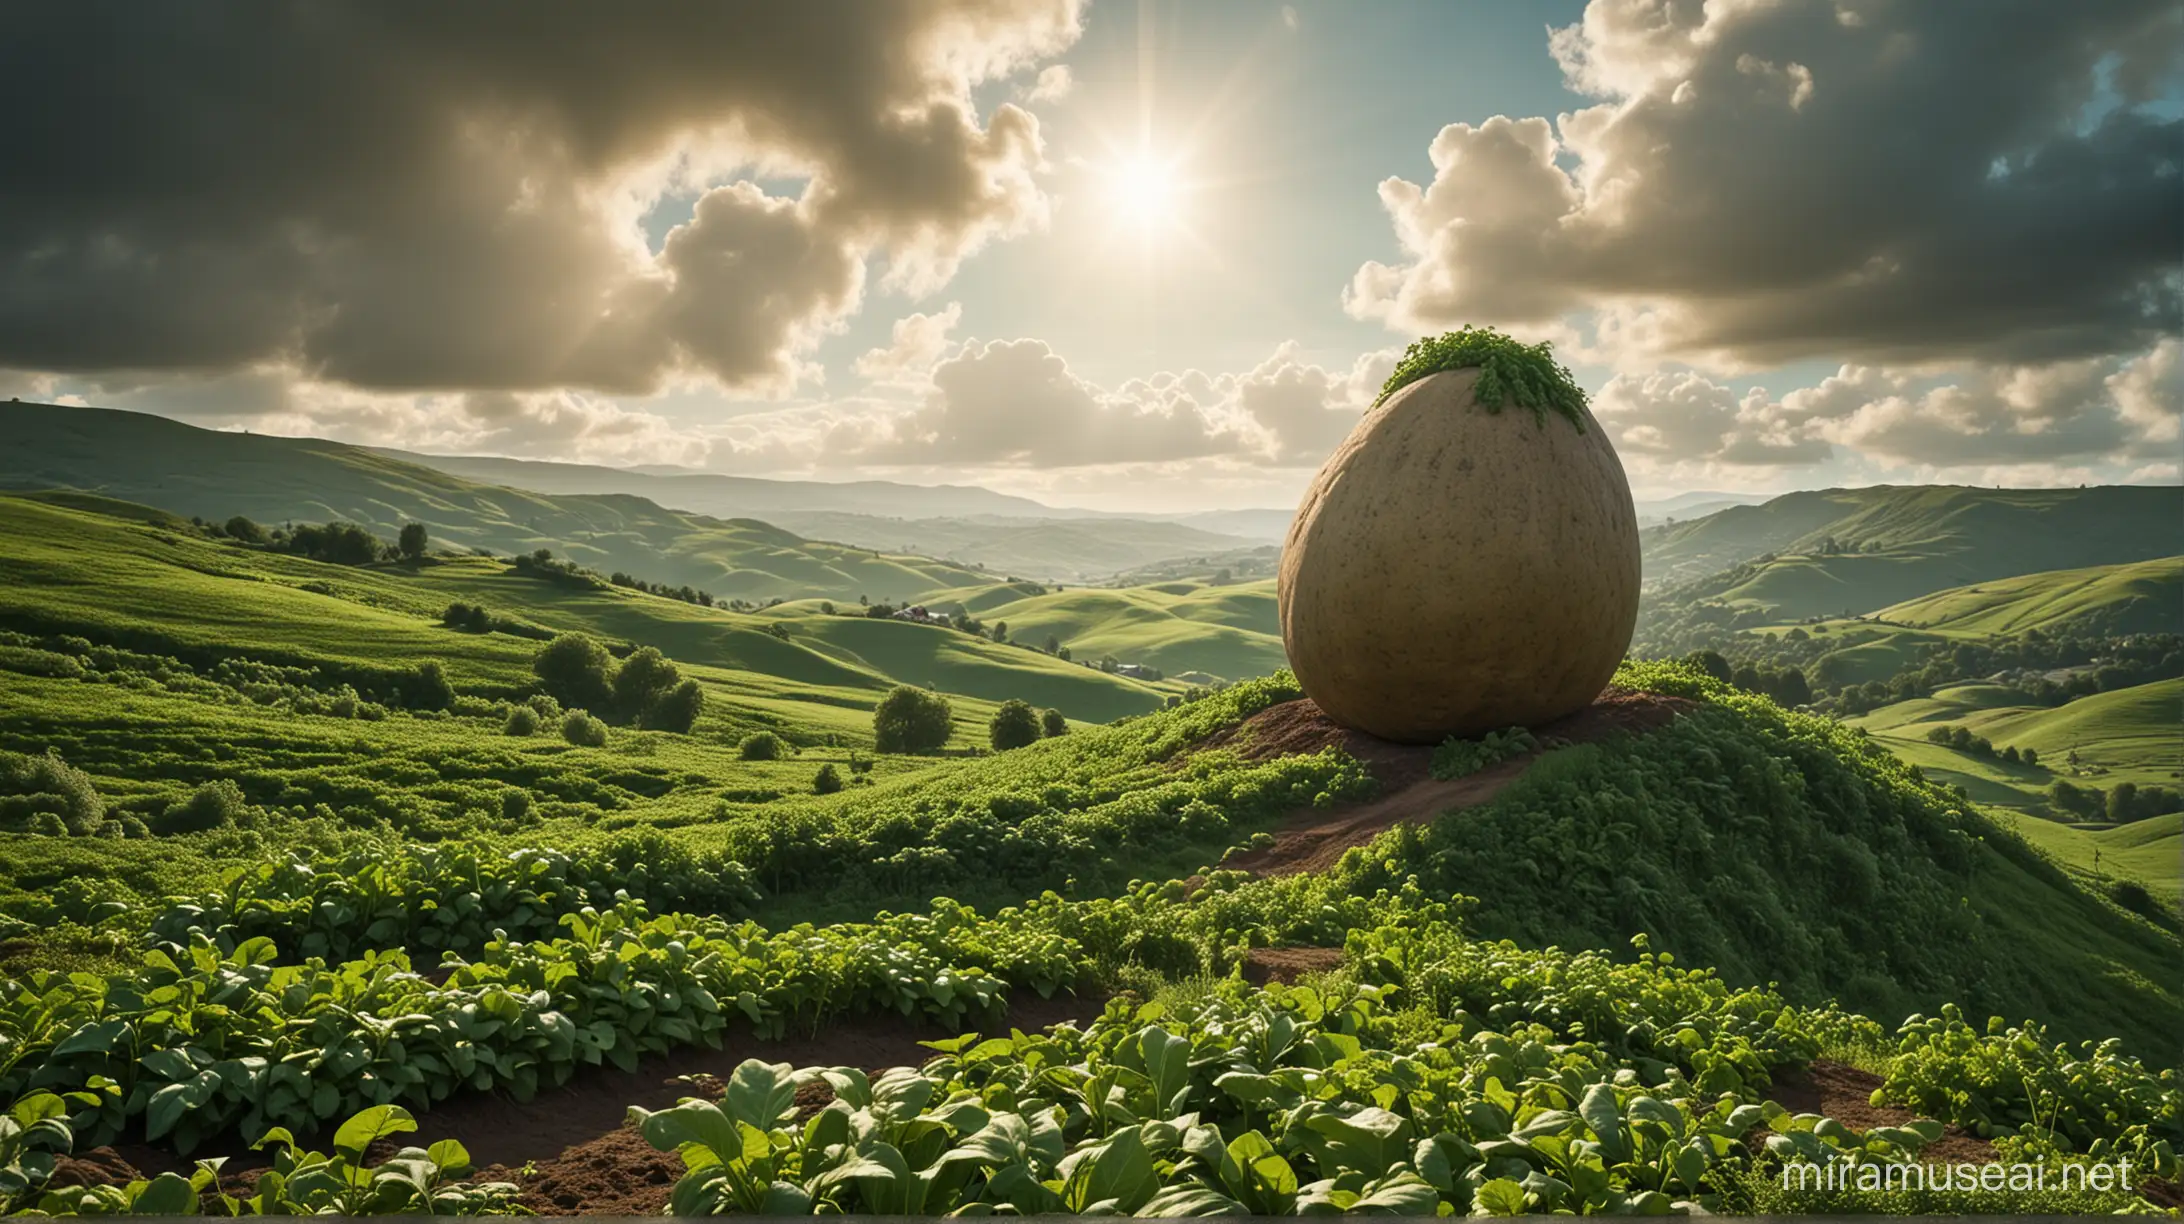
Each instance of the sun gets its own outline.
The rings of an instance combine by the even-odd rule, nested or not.
[[[1141,153],[1116,162],[1108,177],[1110,202],[1117,216],[1139,231],[1154,232],[1176,225],[1182,218],[1185,190],[1178,166],[1173,160]]]

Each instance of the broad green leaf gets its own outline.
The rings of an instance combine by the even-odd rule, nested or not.
[[[392,1134],[416,1131],[417,1125],[409,1110],[390,1104],[369,1106],[342,1123],[335,1133],[333,1145],[337,1151],[350,1155],[353,1160],[359,1160],[373,1142]]]

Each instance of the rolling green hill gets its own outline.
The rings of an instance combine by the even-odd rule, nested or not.
[[[439,543],[512,555],[544,548],[604,573],[619,570],[649,581],[698,587],[724,599],[814,598],[892,600],[915,599],[926,592],[990,580],[978,569],[930,559],[812,541],[763,522],[680,513],[634,495],[550,495],[485,484],[364,449],[325,441],[210,431],[155,416],[109,410],[0,403],[0,489],[78,489],[218,522],[238,513],[263,523],[351,521],[390,539],[404,522],[422,522]]]
[[[1894,703],[1847,722],[1870,733],[1899,756],[1944,781],[1964,786],[1975,801],[2014,808],[2042,807],[2041,794],[2058,776],[2106,788],[2123,781],[2176,787],[2184,776],[2184,738],[2177,733],[2184,716],[2184,680],[2172,679],[2085,696],[2053,708],[2024,707],[2009,690],[1979,684],[1952,686],[1929,697]],[[2014,765],[1931,744],[1924,737],[1935,726],[1964,726],[1998,747],[2034,748],[2040,759],[2039,767]],[[2078,765],[2068,764],[2075,751]]]
[[[1170,678],[1192,671],[1230,680],[1267,675],[1287,665],[1276,615],[1274,581],[1262,579],[1221,585],[1198,581],[1176,581],[1124,588],[1080,588],[1030,595],[1020,586],[1001,584],[955,590],[928,597],[937,606],[963,605],[988,624],[1006,622],[1011,639],[1039,646],[1050,636],[1069,647],[1079,660],[1110,655],[1120,662],[1153,666]]]
[[[1794,493],[1757,506],[1732,507],[1696,521],[1641,533],[1649,583],[1675,587],[1679,599],[1711,598],[1769,608],[1784,618],[1869,612],[1950,588],[2059,569],[2122,564],[2184,554],[2184,487],[2107,486],[2083,489],[1997,490],[1947,486],[1881,487]]]
[[[1946,590],[1882,609],[1876,619],[1944,634],[2011,635],[2035,629],[2051,634],[2065,629],[2104,634],[2184,633],[2184,556],[2171,556],[2137,563],[2042,572]]]
[[[849,735],[869,735],[869,720],[861,714],[895,683],[926,684],[971,698],[957,711],[974,733],[994,703],[1017,696],[1084,721],[1104,721],[1157,707],[1164,695],[1151,686],[942,628],[853,617],[811,618],[832,633],[790,628],[786,641],[769,631],[774,621],[619,588],[599,590],[548,582],[488,557],[433,558],[421,565],[336,566],[210,539],[156,513],[104,503],[63,495],[0,496],[0,628],[158,646],[163,653],[248,656],[300,666],[331,665],[358,671],[407,667],[418,658],[441,658],[456,684],[507,687],[524,684],[536,642],[504,634],[452,633],[437,622],[449,602],[477,603],[550,631],[580,630],[614,641],[653,646],[686,665],[729,707],[740,701],[793,719],[815,719]]]
[[[837,512],[791,510],[770,514],[770,521],[804,535],[864,547],[926,555],[1027,578],[1075,582],[1104,579],[1120,572],[1179,558],[1212,555],[1257,545],[1253,541],[1173,523],[1114,517],[1057,519],[984,516],[965,518],[901,518]]]

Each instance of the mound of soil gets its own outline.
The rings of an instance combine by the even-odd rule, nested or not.
[[[1343,961],[1344,951],[1339,948],[1304,946],[1250,949],[1246,955],[1242,973],[1248,982],[1262,986],[1275,982],[1289,984],[1306,974],[1334,969]]]
[[[1434,747],[1393,743],[1336,723],[1308,698],[1275,705],[1201,743],[1198,750],[1227,749],[1249,760],[1268,760],[1337,746],[1366,765],[1381,787],[1377,798],[1331,811],[1307,808],[1292,814],[1275,832],[1273,846],[1237,855],[1223,865],[1263,876],[1327,870],[1351,847],[1364,845],[1397,824],[1429,820],[1447,811],[1484,804],[1523,773],[1541,751],[1657,729],[1696,705],[1687,699],[1609,687],[1592,705],[1535,729],[1541,749],[1461,778],[1441,781],[1430,774]]]
[[[1822,1114],[1860,1132],[1879,1126],[1899,1126],[1914,1120],[1919,1115],[1896,1106],[1870,1104],[1871,1095],[1883,1083],[1880,1076],[1842,1063],[1822,1059],[1798,1069],[1784,1071],[1776,1076],[1767,1095],[1790,1112]],[[1927,1163],[1989,1163],[1998,1158],[1992,1144],[1950,1124],[1941,1140],[1920,1150],[1920,1160]]]

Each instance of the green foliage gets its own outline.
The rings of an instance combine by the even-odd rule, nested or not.
[[[814,794],[825,795],[837,793],[843,789],[845,784],[839,772],[832,763],[821,765],[815,775],[813,785]]]
[[[612,686],[614,708],[623,719],[639,723],[655,703],[680,681],[679,671],[656,647],[645,646],[630,654],[613,673]]]
[[[520,705],[511,708],[503,724],[503,732],[507,735],[520,738],[532,736],[537,733],[541,725],[541,720],[537,711],[527,705]]]
[[[167,806],[152,823],[153,830],[162,834],[201,832],[233,825],[248,811],[248,806],[239,786],[232,779],[218,778],[200,785],[187,799]]]
[[[532,667],[544,691],[565,707],[606,708],[613,702],[614,694],[610,682],[612,659],[603,646],[582,633],[563,633],[541,648],[534,657]]]
[[[1042,736],[1048,738],[1058,737],[1067,734],[1069,730],[1067,719],[1059,709],[1049,708],[1040,713],[1040,724]]]
[[[1436,748],[1430,766],[1432,777],[1445,780],[1459,778],[1538,750],[1540,742],[1526,728],[1511,727],[1490,733],[1475,740],[1452,736]]]
[[[902,685],[892,690],[875,707],[873,720],[876,749],[884,753],[932,753],[945,745],[952,731],[952,707],[945,697],[914,686]]]
[[[605,723],[582,709],[571,709],[566,712],[561,725],[561,733],[564,740],[572,745],[582,747],[604,747],[608,741],[608,729]]]
[[[424,524],[411,522],[403,525],[398,532],[396,547],[402,557],[414,560],[424,556],[429,546],[429,537],[427,529]]]
[[[24,827],[40,815],[52,817],[62,834],[74,836],[109,835],[105,803],[87,774],[68,765],[57,752],[50,749],[38,756],[0,751],[0,828]]]
[[[1401,388],[1433,374],[1467,368],[1480,370],[1473,397],[1490,412],[1498,413],[1510,404],[1529,409],[1541,423],[1551,410],[1584,432],[1586,399],[1567,369],[1553,359],[1549,342],[1527,346],[1492,328],[1467,326],[1458,331],[1413,341],[1381,389],[1376,405]]]
[[[738,745],[738,756],[745,761],[772,761],[780,759],[786,754],[788,747],[781,737],[770,731],[759,731],[744,737]]]
[[[564,939],[487,941],[473,961],[455,963],[441,986],[424,980],[400,952],[375,952],[353,962],[281,964],[273,941],[255,937],[225,954],[200,932],[179,951],[153,950],[136,973],[63,975],[40,971],[0,985],[0,1098],[19,1094],[31,1084],[71,1092],[104,1079],[120,1085],[119,1105],[87,1127],[89,1143],[108,1143],[130,1119],[142,1118],[147,1138],[187,1151],[234,1128],[249,1136],[277,1126],[305,1132],[372,1105],[428,1106],[459,1090],[506,1090],[521,1102],[564,1081],[580,1066],[608,1064],[632,1071],[640,1058],[701,1042],[716,1046],[732,1020],[772,1036],[844,1015],[886,1010],[954,1025],[997,1012],[1010,984],[1045,995],[1077,977],[1077,950],[1064,937],[989,922],[944,901],[927,914],[889,916],[876,923],[778,931],[706,918],[652,918],[638,901],[563,916]]]
[[[747,913],[759,898],[748,871],[739,864],[699,855],[652,832],[627,835],[577,854],[529,847],[498,855],[477,846],[380,846],[320,857],[299,849],[270,862],[228,869],[215,891],[167,899],[148,920],[148,936],[177,955],[201,936],[228,954],[249,940],[270,940],[285,959],[350,959],[374,950],[403,948],[415,954],[474,953],[494,938],[537,939],[554,937],[566,915],[613,906],[629,895],[659,906],[730,915]],[[528,809],[528,795],[509,792],[511,818]]]
[[[438,660],[428,659],[417,664],[413,677],[403,688],[404,703],[409,709],[430,710],[445,710],[451,708],[457,700],[457,694],[443,666]]]
[[[1042,729],[1038,713],[1027,702],[1013,699],[1003,703],[996,711],[989,723],[989,740],[994,751],[1004,751],[1027,746],[1041,739]]]
[[[647,729],[687,734],[693,729],[704,707],[704,692],[695,679],[682,679],[671,687],[659,693],[641,717],[641,725]]]
[[[2118,1041],[2049,1044],[2044,1027],[2035,1022],[2006,1027],[1999,1016],[1990,1020],[1984,1035],[1965,1021],[1960,1008],[1949,1004],[1936,1016],[1911,1016],[1898,1031],[1898,1047],[1877,1097],[1959,1123],[1982,1137],[2011,1137],[2040,1151],[2057,1150],[2098,1160],[2128,1158],[2148,1174],[2175,1179],[2179,1170],[2176,1140],[2184,1092],[2175,1069],[2152,1070],[2122,1052]]]

